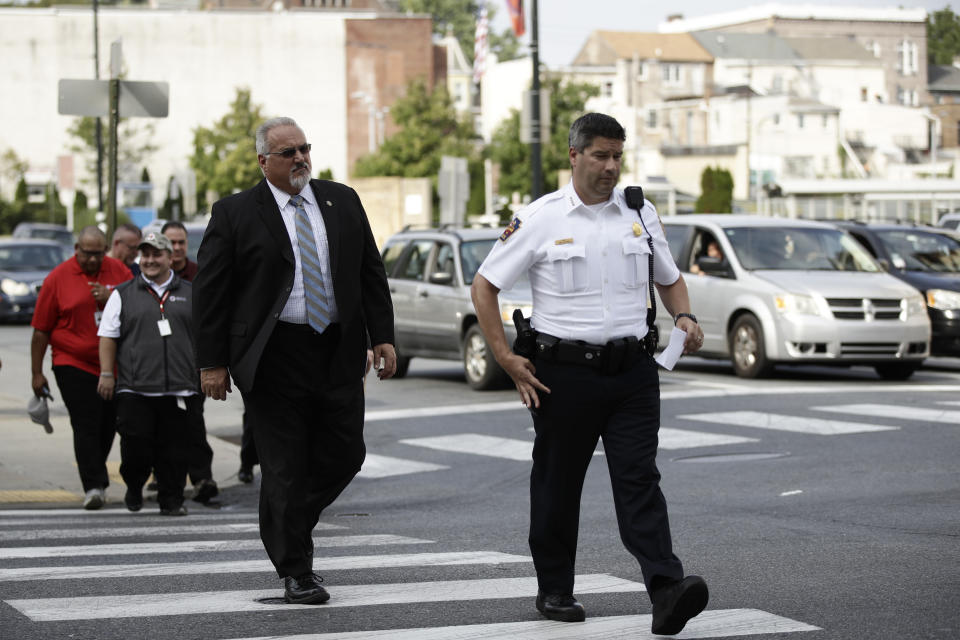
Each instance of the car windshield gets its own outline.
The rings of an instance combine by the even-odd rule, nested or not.
[[[893,266],[899,270],[955,273],[960,272],[960,241],[946,234],[934,233],[911,229],[875,231],[889,254]]]
[[[857,241],[842,231],[826,228],[742,227],[725,229],[726,234],[741,264],[748,270],[805,270],[878,272],[880,267]]]
[[[17,245],[0,247],[0,270],[7,271],[49,271],[59,264],[64,258],[60,247],[45,245]]]

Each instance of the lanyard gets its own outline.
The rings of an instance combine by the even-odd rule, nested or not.
[[[164,317],[164,305],[170,294],[170,290],[168,289],[164,292],[163,296],[158,296],[152,286],[148,286],[148,290],[155,299],[159,303],[159,307],[161,315],[161,319],[165,318]]]

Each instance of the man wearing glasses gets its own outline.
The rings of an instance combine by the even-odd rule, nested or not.
[[[31,323],[34,329],[31,342],[32,389],[38,398],[49,394],[49,384],[43,372],[43,361],[48,345],[52,347],[53,370],[61,396],[70,415],[77,466],[85,494],[83,506],[87,510],[98,509],[105,504],[104,492],[109,483],[105,462],[111,448],[115,432],[115,413],[113,401],[104,401],[97,392],[100,369],[97,331],[104,304],[115,286],[131,278],[131,272],[122,262],[106,256],[106,237],[96,226],[87,226],[80,231],[75,248],[75,256],[60,264],[47,275],[40,291]]]
[[[291,118],[274,118],[263,123],[256,132],[257,158],[265,179],[253,188],[215,202],[198,255],[199,271],[193,283],[193,319],[202,389],[207,397],[224,401],[232,378],[242,393],[261,465],[260,532],[265,548],[284,584],[287,603],[318,604],[330,598],[313,569],[312,533],[322,510],[334,501],[360,469],[365,456],[363,437],[364,393],[363,388],[368,336],[381,380],[391,377],[396,369],[392,304],[384,268],[360,199],[353,189],[331,181],[311,180],[310,145],[300,127]]]

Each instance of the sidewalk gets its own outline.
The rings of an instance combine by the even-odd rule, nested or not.
[[[81,508],[83,493],[73,453],[72,432],[66,408],[60,400],[58,390],[53,388],[54,401],[50,403],[50,418],[55,432],[47,435],[41,425],[33,424],[26,412],[28,397],[0,392],[0,509],[12,506],[41,505]],[[227,402],[206,401],[205,408],[209,444],[214,451],[213,475],[221,489],[238,483],[236,475],[239,467],[239,445],[226,441],[223,437],[239,442],[242,426],[243,403],[235,389]],[[119,474],[120,455],[117,435],[107,463],[111,483],[107,491],[107,504],[122,504],[125,486]],[[189,501],[191,490],[188,483],[186,495]],[[4,373],[8,370],[5,356]]]

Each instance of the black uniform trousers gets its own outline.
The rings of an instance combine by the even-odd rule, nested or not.
[[[149,477],[152,469],[157,481],[157,498],[160,508],[174,510],[184,503],[184,489],[190,449],[190,425],[202,410],[203,397],[198,394],[183,397],[171,396],[146,396],[135,393],[123,392],[117,394],[117,428],[121,437],[121,460],[120,473],[129,489],[141,490]],[[181,402],[185,408],[180,408]]]
[[[73,434],[73,442],[75,457],[84,492],[97,488],[104,489],[110,484],[106,463],[116,431],[115,401],[104,401],[97,392],[98,376],[69,365],[59,365],[52,368],[64,403],[69,413]]]
[[[573,594],[581,495],[586,471],[600,437],[603,441],[621,539],[626,548],[639,562],[649,592],[654,577],[683,578],[681,561],[673,554],[666,502],[659,486],[660,475],[655,463],[660,419],[659,381],[656,363],[644,354],[632,368],[615,375],[601,375],[598,371],[581,366],[536,360],[536,376],[551,390],[550,394],[539,392],[540,408],[532,410],[536,434],[531,475],[531,518],[529,542],[541,592],[549,594]]]
[[[359,471],[365,456],[363,437],[364,396],[359,363],[356,379],[344,384],[332,384],[329,374],[330,362],[339,340],[339,325],[333,324],[320,335],[307,326],[279,322],[265,346],[252,389],[244,397],[248,421],[252,425],[261,469],[259,517],[261,538],[279,577],[298,576],[312,571],[313,551],[312,533],[322,511],[335,500]]]

